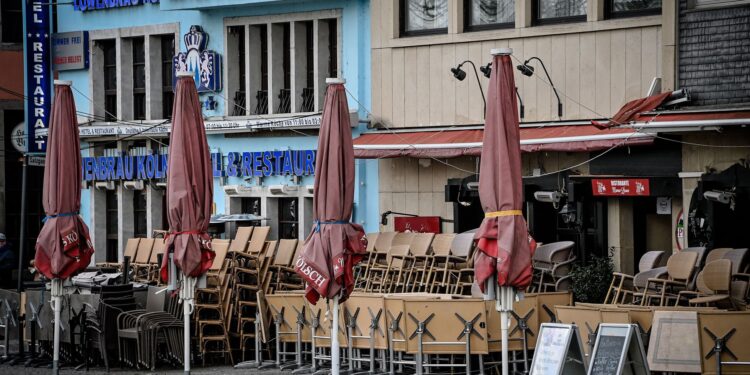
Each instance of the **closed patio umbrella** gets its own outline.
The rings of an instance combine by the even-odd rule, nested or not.
[[[295,265],[295,271],[306,281],[306,298],[315,305],[321,296],[334,301],[333,320],[331,334],[332,373],[338,375],[339,369],[338,315],[339,304],[349,296],[354,287],[353,268],[362,258],[366,249],[363,227],[350,222],[352,212],[355,184],[354,155],[350,119],[343,79],[329,78],[319,135],[315,169],[314,196],[314,229],[306,240],[301,255]]]
[[[494,295],[501,317],[502,375],[508,374],[508,312],[512,309],[517,290],[524,290],[531,283],[531,253],[527,228],[521,209],[523,201],[522,190],[520,136],[513,71],[511,63],[512,49],[505,48],[492,50],[493,63],[489,86],[479,182],[479,194],[485,217],[475,236],[479,250],[475,256],[475,278],[478,285],[489,295]]]
[[[88,267],[94,250],[90,240],[88,228],[79,215],[81,183],[81,159],[76,109],[69,81],[56,81],[52,113],[49,127],[43,186],[43,204],[46,216],[36,243],[35,266],[38,271],[51,280],[51,293],[54,312],[53,373],[58,373],[61,307],[64,280],[69,278]]]
[[[190,316],[193,310],[194,291],[198,277],[202,275],[210,268],[215,255],[211,248],[211,242],[207,231],[210,220],[213,200],[213,182],[208,145],[198,95],[192,74],[179,73],[175,93],[170,139],[166,192],[169,229],[166,242],[167,253],[172,253],[173,263],[182,273],[182,284],[180,290],[180,297],[183,301],[184,327],[184,365],[185,373],[190,373]],[[162,279],[166,280],[170,264],[169,255],[163,258],[161,273]]]

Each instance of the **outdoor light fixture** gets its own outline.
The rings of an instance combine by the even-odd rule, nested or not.
[[[483,74],[486,78],[490,78],[491,74],[491,69],[492,71],[491,64],[493,63],[489,62],[491,63],[487,63],[487,65],[483,66],[482,65],[479,69]]]
[[[464,80],[466,76],[466,72],[460,68],[465,64],[469,62],[473,68],[479,87],[482,99],[483,99],[484,107],[483,118],[486,113],[486,99],[484,93],[482,89],[477,70],[476,66],[471,60],[466,60],[457,65],[455,68],[451,68],[450,70],[453,74],[454,78],[460,81]],[[483,74],[489,78],[489,73],[485,73],[482,69]]]
[[[518,87],[515,87],[515,92],[516,92],[519,103],[519,114],[521,119],[523,119],[525,116],[525,109],[524,104],[519,92]]]
[[[532,60],[537,60],[541,65],[557,99],[558,105],[558,117],[563,117],[563,106],[557,91],[547,70],[542,60],[537,57],[531,57],[525,61],[522,65],[518,65],[517,68],[523,75],[530,77],[534,74],[534,67],[528,64]]]
[[[392,214],[403,215],[401,216],[419,217],[419,215],[391,211],[387,211],[382,214],[381,215],[381,224],[385,226],[386,225],[388,224],[388,216]]]
[[[730,204],[734,197],[734,193],[726,191],[713,190],[707,191],[703,193],[704,197],[708,200],[724,204]]]

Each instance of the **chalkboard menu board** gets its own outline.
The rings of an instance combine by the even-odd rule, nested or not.
[[[586,374],[585,362],[583,360],[583,352],[580,337],[576,326],[571,324],[563,324],[543,323],[541,326],[532,362],[531,375]]]
[[[637,326],[630,324],[600,324],[597,335],[589,366],[588,375],[614,375],[625,374],[630,375],[639,374],[650,374],[646,364],[646,360],[645,351],[638,330]]]

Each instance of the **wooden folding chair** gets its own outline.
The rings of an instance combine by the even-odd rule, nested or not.
[[[445,262],[450,256],[451,246],[456,234],[452,233],[443,233],[435,235],[435,236],[431,245],[431,254],[429,268],[424,281],[425,285],[424,292],[428,292],[434,290],[433,286],[432,286],[435,281],[438,270],[443,270],[445,266]],[[447,271],[443,274],[447,275]],[[442,264],[439,262],[443,261]]]
[[[158,263],[159,255],[163,256],[165,252],[165,248],[166,244],[164,238],[155,238],[154,244],[148,264],[146,281],[159,283],[159,271],[161,265]]]
[[[297,247],[298,240],[294,239],[281,239],[278,243],[276,254],[273,258],[273,260],[269,266],[271,274],[268,276],[276,280],[272,281],[275,290],[280,290],[285,283],[282,274],[291,271],[293,272],[292,265]]]
[[[695,266],[699,253],[682,251],[671,256],[667,262],[667,279],[654,278],[648,279],[646,287],[642,293],[634,293],[634,297],[641,296],[641,305],[650,305],[651,301],[655,299],[659,299],[659,306],[663,306],[671,300],[677,298],[677,292],[684,290],[691,290],[690,284],[693,279],[693,275],[696,268]]]
[[[141,238],[131,238],[127,240],[124,252],[122,257],[130,257],[131,261],[134,259],[137,254],[138,246]],[[97,263],[97,267],[120,267],[121,263],[119,261],[115,262],[105,262]]]
[[[228,250],[230,255],[231,259],[235,259],[235,254],[242,254],[246,251],[249,244],[250,239],[254,229],[251,225],[246,227],[241,227],[237,228],[237,231],[233,240],[232,241]]]
[[[619,272],[613,272],[613,277],[607,294],[603,303],[608,303],[615,304],[622,303],[626,296],[634,291],[633,282],[634,276]],[[648,251],[640,259],[638,267],[639,273],[651,270],[661,265],[665,252],[663,251]]]
[[[428,271],[432,263],[431,245],[435,237],[435,233],[417,233],[411,243],[411,254],[413,258],[413,265],[409,268],[405,283],[403,290],[407,289],[412,292],[416,292],[425,291],[425,282]]]
[[[133,269],[134,280],[141,280],[147,276],[147,271],[144,275],[143,273],[144,270],[148,271],[149,265],[149,261],[151,257],[152,250],[156,239],[150,238],[144,238],[139,241],[137,253],[136,257],[132,260],[131,265]]]
[[[450,253],[448,256],[434,255],[437,263],[441,264],[433,273],[434,280],[441,280],[438,282],[432,282],[430,292],[439,291],[450,293],[455,285],[450,283],[457,281],[462,274],[461,270],[468,268],[469,261],[474,247],[474,233],[460,233],[455,236],[451,242]]]

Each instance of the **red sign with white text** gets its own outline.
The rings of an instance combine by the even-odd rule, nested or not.
[[[649,180],[647,179],[591,179],[593,196],[650,196]]]
[[[407,232],[405,231],[421,233],[441,233],[440,217],[436,216],[406,217],[400,216],[395,218],[394,223],[394,227],[397,232]]]

